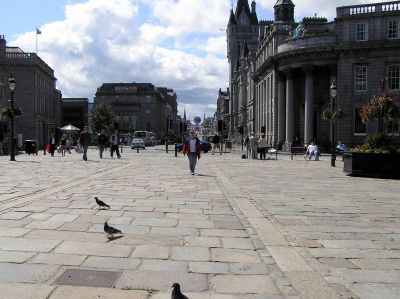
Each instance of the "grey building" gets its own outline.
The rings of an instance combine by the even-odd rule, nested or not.
[[[321,145],[329,145],[332,139],[329,122],[321,119],[322,111],[329,107],[331,99],[329,95],[331,83],[335,81],[337,88],[336,106],[344,111],[343,118],[338,120],[335,139],[350,145],[362,143],[367,133],[376,131],[376,124],[372,122],[366,125],[362,123],[358,113],[367,100],[380,93],[381,78],[387,78],[387,90],[399,99],[400,92],[400,1],[396,1],[373,4],[338,7],[336,17],[332,23],[323,18],[309,17],[296,24],[294,19],[295,5],[291,0],[278,0],[274,7],[275,12],[274,20],[254,23],[254,12],[247,9],[236,9],[237,13],[231,12],[227,30],[228,44],[228,59],[231,71],[230,78],[231,93],[229,114],[231,122],[230,131],[231,139],[238,139],[237,126],[243,126],[246,134],[254,131],[258,136],[264,128],[268,141],[273,144],[279,143],[289,146],[295,143],[307,143],[312,140]],[[395,136],[399,136],[399,122],[387,123],[387,132]],[[248,7],[247,1],[238,0],[237,6]],[[257,38],[257,44],[255,48],[253,42]],[[243,37],[243,31],[249,34]]]
[[[177,116],[177,109],[176,94],[172,89],[164,88],[158,88],[150,83],[105,83],[97,89],[94,101],[95,106],[99,104],[108,104],[111,108],[115,117],[115,121],[119,123],[119,128],[122,134],[129,134],[136,130],[143,131],[148,131],[155,132],[158,139],[164,139],[167,134],[167,122],[168,116]]]
[[[8,47],[4,36],[0,34],[0,106],[5,107],[9,106],[10,93],[8,89],[7,81],[11,74],[12,74],[16,81],[16,88],[14,93],[15,103],[15,107],[20,107],[22,111],[22,115],[15,118],[15,127],[14,132],[16,137],[20,140],[32,139],[37,141],[39,146],[46,144],[51,135],[61,123],[61,92],[56,89],[56,79],[54,75],[54,71],[35,53],[27,53],[16,47]],[[8,122],[0,121],[0,132],[1,142],[7,147],[10,140],[10,126]]]
[[[217,104],[217,108],[214,119],[215,121],[222,120],[226,122],[228,124],[230,119],[229,110],[230,89],[228,87],[226,91],[222,91],[220,87],[218,94]],[[217,128],[217,123],[215,123],[213,127]],[[226,133],[228,132],[223,132]]]

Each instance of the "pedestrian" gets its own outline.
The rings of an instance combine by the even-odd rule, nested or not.
[[[267,141],[264,134],[258,141],[258,145],[260,152],[260,160],[265,160],[266,158],[266,152],[268,145]]]
[[[105,147],[107,143],[107,137],[103,129],[100,134],[98,136],[98,141],[99,153],[101,160]]]
[[[313,142],[312,141],[310,145],[308,145],[306,152],[306,156],[307,154],[310,161],[313,155],[314,157],[315,155],[315,161],[318,161],[319,159],[319,155],[320,153],[317,145]]]
[[[114,133],[110,138],[111,150],[111,158],[113,158],[113,154],[115,150],[116,153],[119,160],[121,157],[119,151],[119,140],[120,140],[118,135],[118,131],[116,129]]]
[[[218,148],[220,154],[221,154],[220,141],[220,137],[218,133],[219,132],[215,132],[215,135],[213,137],[213,151],[212,155],[216,154],[215,153],[215,149]]]
[[[201,148],[199,139],[195,137],[196,135],[194,131],[190,131],[189,134],[189,138],[186,139],[182,151],[184,155],[188,155],[189,162],[190,174],[193,175],[195,174],[195,169],[197,162],[200,158],[200,156]]]
[[[87,161],[87,152],[90,141],[90,134],[88,131],[88,127],[86,126],[85,125],[84,129],[83,133],[82,131],[79,140],[79,144],[81,145],[83,152],[83,160]]]
[[[56,149],[56,141],[54,132],[51,136],[50,140],[49,144],[50,142],[50,151],[51,157],[54,157],[55,147]]]
[[[66,149],[69,153],[70,155],[71,153],[71,141],[69,135],[69,133],[66,137]]]
[[[249,144],[249,137],[247,136],[244,142],[245,147],[248,148]]]
[[[63,135],[62,136],[60,140],[60,150],[63,157],[65,156],[66,148],[66,136],[65,134]]]
[[[257,159],[258,143],[258,139],[259,138],[255,137],[254,133],[252,133],[250,138],[249,140],[249,144],[250,146],[252,159]]]

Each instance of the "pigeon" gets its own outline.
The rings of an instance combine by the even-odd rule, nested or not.
[[[119,234],[123,233],[119,230],[113,227],[109,226],[107,222],[105,222],[104,225],[104,229],[105,233],[106,233],[112,238],[114,234]]]
[[[96,203],[99,205],[99,209],[100,207],[104,207],[105,209],[105,207],[110,208],[110,206],[104,202],[100,200],[96,197],[95,198]]]
[[[171,299],[190,299],[182,293],[181,292],[179,283],[172,283],[174,284],[170,287],[173,287],[173,290],[171,295]]]

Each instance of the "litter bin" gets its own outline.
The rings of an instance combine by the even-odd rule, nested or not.
[[[34,154],[38,155],[38,153],[36,141],[32,140],[25,140],[24,143],[24,147],[25,153],[29,155],[31,154],[35,155]]]

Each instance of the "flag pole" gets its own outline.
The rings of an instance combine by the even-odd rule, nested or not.
[[[36,55],[38,52],[38,35],[42,33],[41,32],[36,25]]]

